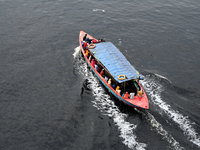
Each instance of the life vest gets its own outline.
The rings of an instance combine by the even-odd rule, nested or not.
[[[117,85],[116,90],[119,90],[121,88],[118,86]]]
[[[127,91],[124,96],[124,98],[127,98],[125,99],[129,98],[129,95]]]

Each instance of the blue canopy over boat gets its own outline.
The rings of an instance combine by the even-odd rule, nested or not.
[[[139,73],[129,62],[119,50],[110,42],[101,42],[103,43],[94,44],[97,46],[94,49],[90,49],[90,50],[98,60],[98,61],[102,63],[110,73],[116,81],[120,83],[133,79],[137,79],[139,75]],[[118,77],[121,75],[125,75],[126,79],[122,80],[121,81]]]

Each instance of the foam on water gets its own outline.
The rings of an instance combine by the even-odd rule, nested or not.
[[[105,10],[101,9],[93,9],[94,12],[98,11],[105,12]]]
[[[123,140],[122,142],[128,147],[131,149],[142,150],[144,150],[147,145],[148,144],[142,143],[137,141],[137,137],[134,133],[134,128],[135,130],[137,126],[126,121],[127,117],[127,115],[123,113],[121,113],[117,106],[114,103],[111,99],[109,95],[105,93],[100,82],[92,73],[92,71],[88,71],[87,68],[87,64],[82,62],[82,64],[79,63],[81,62],[76,62],[80,64],[79,69],[80,73],[82,73],[88,80],[88,85],[87,83],[88,88],[92,89],[95,97],[95,100],[92,101],[94,105],[93,106],[95,107],[105,115],[106,115],[112,118],[115,124],[118,128],[120,132],[120,135],[119,135]],[[80,47],[78,47],[75,49],[75,53],[73,54],[75,59],[79,59],[80,57],[79,53],[80,49]]]
[[[79,46],[74,49],[75,51],[73,54],[74,58],[78,57],[79,54],[80,56],[81,49],[80,51],[80,46]]]
[[[143,114],[146,119],[150,124],[152,129],[158,133],[158,134],[162,136],[163,140],[167,141],[170,145],[170,147],[176,150],[184,150],[184,148],[180,146],[180,145],[167,131],[163,129],[162,125],[158,122],[156,120],[153,115],[148,112],[144,111],[146,112],[142,111],[138,111],[136,108],[135,110],[137,111],[142,114]]]
[[[162,111],[165,112],[168,117],[174,121],[188,138],[189,141],[196,145],[200,147],[200,138],[198,134],[193,127],[194,122],[191,122],[188,118],[188,116],[186,116],[182,115],[179,111],[175,110],[172,109],[171,106],[162,100],[161,93],[164,89],[162,85],[152,77],[152,79],[150,76],[146,76],[144,80],[142,81],[141,82],[146,92],[150,97],[150,102],[155,104],[159,106]]]
[[[155,73],[155,75],[168,81],[171,83],[171,81],[165,77]]]

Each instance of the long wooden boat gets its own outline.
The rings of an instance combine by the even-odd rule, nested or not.
[[[149,109],[149,104],[147,96],[143,88],[139,82],[139,80],[143,78],[142,77],[139,73],[129,62],[119,50],[110,42],[106,42],[95,38],[83,31],[80,31],[79,38],[80,47],[83,55],[87,63],[96,76],[97,76],[104,86],[118,99],[124,103],[132,107],[135,107],[141,109]],[[88,40],[87,44],[84,43]]]

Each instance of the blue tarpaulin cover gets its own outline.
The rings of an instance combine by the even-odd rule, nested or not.
[[[124,56],[111,42],[101,42],[103,43],[94,44],[97,46],[93,49],[90,49],[91,53],[92,51],[95,57],[96,57],[98,61],[102,63],[110,73],[117,82],[121,83],[129,80],[136,79],[137,79],[139,75],[138,71],[134,68]],[[119,80],[118,77],[120,75],[125,75],[126,77],[127,78],[123,80]]]

